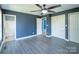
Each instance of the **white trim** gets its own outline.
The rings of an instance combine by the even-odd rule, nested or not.
[[[36,27],[37,33],[37,35],[41,35],[42,33],[42,19],[41,18],[37,18],[36,20],[36,24],[37,28]]]
[[[30,35],[32,36],[28,36],[15,39],[16,40],[20,40],[30,38],[37,36],[38,35]]]
[[[16,38],[16,15],[7,14],[3,14],[3,25],[4,23],[3,30],[3,35],[6,35],[4,34],[5,22],[5,16],[14,16],[15,17],[14,21],[15,19],[15,40]],[[3,41],[5,41],[5,36],[3,36]]]
[[[49,38],[50,37],[56,37],[52,35],[47,35],[45,36]],[[68,39],[64,39],[66,41],[70,41]],[[58,36],[57,38],[59,38]],[[62,39],[61,37],[60,39]]]
[[[64,40],[68,42],[69,40],[68,39],[64,39],[60,38],[60,39]],[[60,37],[56,37],[58,38]]]
[[[69,41],[69,39],[64,39],[65,41]]]

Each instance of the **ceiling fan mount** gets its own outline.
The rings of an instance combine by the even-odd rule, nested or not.
[[[43,14],[47,14],[45,13],[50,12],[55,13],[55,11],[50,10],[53,9],[61,6],[62,5],[57,5],[46,8],[46,4],[42,4],[44,5],[42,6],[38,4],[34,4],[42,10],[38,10],[32,11],[30,12],[36,12],[41,11],[41,16]]]

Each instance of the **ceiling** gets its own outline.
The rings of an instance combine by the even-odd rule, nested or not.
[[[42,10],[34,4],[2,4],[1,6],[3,9],[15,11],[20,12],[31,14],[36,15],[41,15],[41,12],[40,11],[38,12],[29,12],[32,11],[37,10]],[[74,8],[79,7],[79,4],[61,4],[61,7],[55,8],[50,10],[57,12],[59,12],[67,10]],[[57,5],[58,4],[46,4],[46,8]],[[43,6],[43,4],[39,4],[42,6]]]

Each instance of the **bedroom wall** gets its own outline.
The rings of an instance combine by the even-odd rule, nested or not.
[[[79,12],[79,7],[75,8],[68,10],[56,13],[57,14],[53,14],[50,16],[55,16],[63,14],[65,14],[65,24],[67,27],[65,27],[65,38],[68,39],[68,15],[69,13],[78,12]]]
[[[2,10],[3,14],[7,14],[16,15],[16,38],[19,38],[29,36],[37,34],[36,33],[36,17],[38,16],[29,14],[17,12],[8,10]]]
[[[49,15],[47,15],[47,26],[48,24],[47,29],[47,35],[51,35],[51,16]]]

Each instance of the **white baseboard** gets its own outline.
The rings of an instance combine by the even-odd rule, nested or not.
[[[46,37],[55,37],[52,35],[46,35]],[[64,39],[65,41],[69,41],[69,39]],[[61,39],[62,39],[62,38],[61,37]]]
[[[65,41],[69,41],[69,39],[64,39]]]
[[[36,34],[38,36],[43,34]]]
[[[30,35],[32,36],[28,36],[15,39],[16,40],[20,40],[29,38],[37,36],[38,35]]]
[[[71,42],[78,43],[79,45],[79,41],[74,41],[70,40]]]

